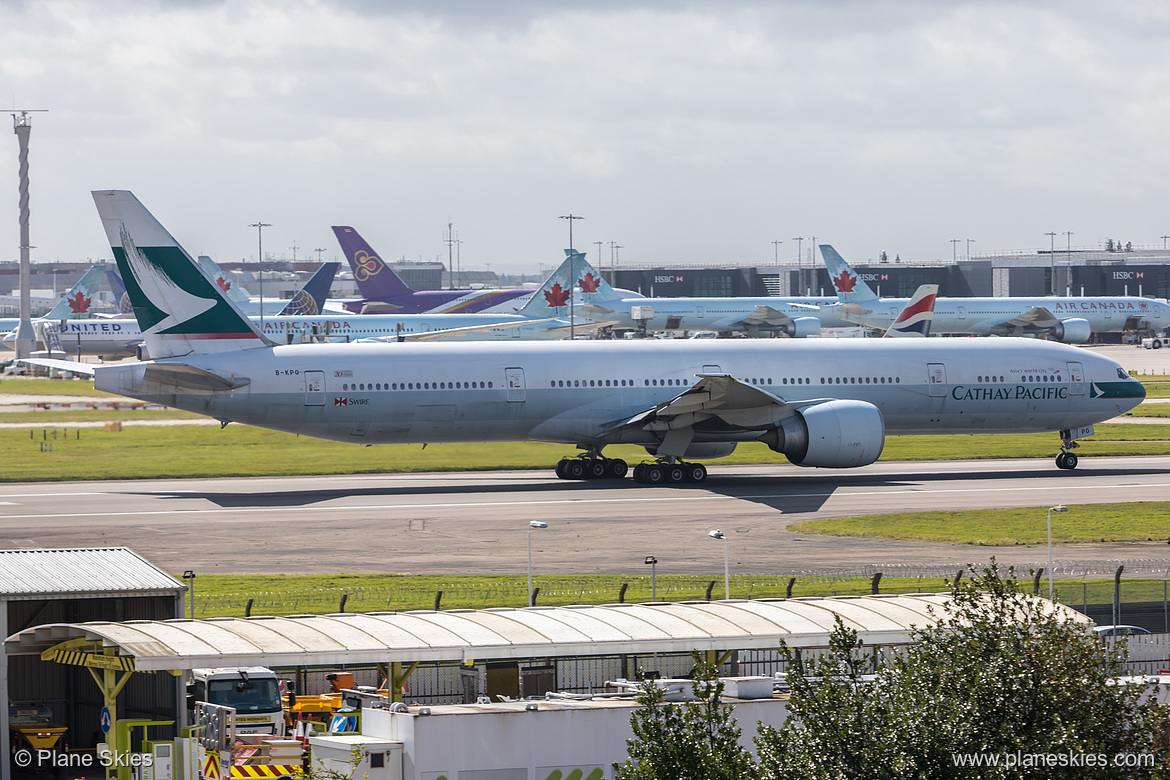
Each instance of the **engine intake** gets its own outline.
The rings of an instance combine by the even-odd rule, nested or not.
[[[810,467],[849,468],[867,465],[876,461],[884,446],[884,421],[878,408],[870,403],[854,400],[835,400],[803,408],[759,439],[773,450],[785,455],[793,464]]]
[[[1049,330],[1055,340],[1065,343],[1084,343],[1089,341],[1092,333],[1090,322],[1082,318],[1072,318],[1059,322]]]

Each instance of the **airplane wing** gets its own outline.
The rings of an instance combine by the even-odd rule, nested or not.
[[[991,325],[992,332],[1005,331],[1017,332],[1022,331],[1044,331],[1052,328],[1060,322],[1046,307],[1041,306],[1032,308],[1014,318]]]
[[[512,329],[530,325],[555,321],[555,317],[544,319],[509,321],[472,326],[445,329],[421,333],[404,334],[400,336],[392,336],[378,337],[378,340],[387,341],[435,341],[477,332]]]
[[[663,442],[658,451],[662,454],[681,456],[698,428],[705,432],[721,432],[762,430],[774,427],[782,420],[793,415],[798,408],[819,404],[828,399],[812,399],[791,403],[774,394],[724,374],[699,375],[699,381],[678,395],[630,418],[616,422],[602,434],[610,436],[635,428],[663,433]]]
[[[68,371],[79,374],[93,376],[96,366],[93,364],[81,363],[73,361],[56,359],[36,358],[24,358],[15,360],[15,362],[55,369]]]
[[[735,324],[749,328],[770,327],[778,327],[792,322],[792,318],[785,314],[769,306],[760,305],[745,317]]]

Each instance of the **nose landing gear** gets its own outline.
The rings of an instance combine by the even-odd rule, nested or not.
[[[1055,463],[1058,468],[1064,470],[1071,470],[1076,468],[1078,464],[1079,458],[1072,450],[1080,446],[1074,439],[1072,439],[1070,430],[1062,430],[1060,433],[1062,443],[1061,446],[1061,452],[1056,456]]]

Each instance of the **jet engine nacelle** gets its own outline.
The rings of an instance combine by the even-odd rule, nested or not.
[[[1089,341],[1092,332],[1090,323],[1082,318],[1072,318],[1061,321],[1051,328],[1050,332],[1055,340],[1065,343],[1084,343]]]
[[[736,447],[736,442],[691,442],[682,457],[683,460],[702,460],[723,458],[732,454]],[[653,456],[657,455],[657,447],[646,446],[646,451]]]
[[[784,454],[793,464],[811,467],[847,468],[867,465],[877,460],[884,446],[884,421],[877,407],[867,402],[852,400],[835,400],[799,409],[795,415],[784,420],[779,427],[770,431],[760,439],[775,451]]]
[[[819,335],[821,324],[820,320],[815,317],[798,317],[781,327],[781,331],[791,338],[804,338]]]

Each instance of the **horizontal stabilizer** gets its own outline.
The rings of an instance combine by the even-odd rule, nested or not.
[[[82,363],[74,361],[56,359],[40,358],[26,358],[24,359],[19,359],[15,362],[31,365],[62,370],[89,376],[93,376],[96,366],[92,364]]]
[[[184,364],[161,363],[146,365],[144,377],[146,381],[167,384],[173,384],[187,389],[207,391],[221,391],[238,389],[251,383],[249,378],[226,378],[200,368]]]

